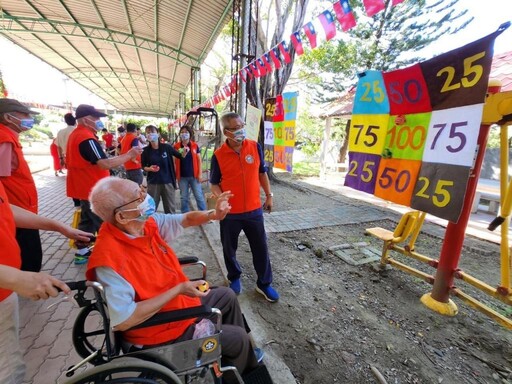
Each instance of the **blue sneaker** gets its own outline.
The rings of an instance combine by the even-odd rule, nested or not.
[[[230,280],[229,286],[235,293],[237,295],[241,293],[242,287],[240,280],[241,279],[235,279],[231,281]]]
[[[266,300],[273,303],[273,302],[277,302],[279,299],[279,295],[277,291],[270,285],[269,285],[265,287],[263,287],[257,286],[256,291],[264,296]]]
[[[92,254],[91,250],[88,250],[86,254],[75,253],[74,260],[74,264],[77,265],[81,265],[87,263],[90,255]]]
[[[258,363],[262,363],[261,362],[263,359],[264,355],[264,351],[262,349],[258,348],[254,348],[254,353],[256,357]]]

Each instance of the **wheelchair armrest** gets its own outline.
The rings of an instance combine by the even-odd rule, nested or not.
[[[161,312],[156,314],[147,320],[129,329],[132,330],[142,328],[174,322],[192,318],[201,317],[205,317],[214,314],[221,313],[216,308],[212,308],[209,306],[201,305],[203,306],[198,306],[184,309],[165,312]]]
[[[193,264],[198,262],[199,260],[199,258],[195,256],[187,256],[185,257],[180,257],[178,258],[180,265]]]

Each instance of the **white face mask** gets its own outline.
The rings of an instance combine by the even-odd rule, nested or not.
[[[241,143],[245,140],[246,136],[246,130],[245,128],[241,128],[233,132],[227,131],[225,131],[226,137],[231,140],[237,143]],[[231,137],[226,134],[226,132],[230,133],[233,136]]]

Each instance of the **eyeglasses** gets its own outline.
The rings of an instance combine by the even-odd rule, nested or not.
[[[122,208],[131,204],[135,202],[140,202],[144,201],[145,198],[147,193],[147,186],[141,185],[140,186],[139,197],[124,204],[113,209],[114,214],[118,212]],[[135,210],[139,208],[133,208],[135,209],[129,209],[131,210]]]
[[[241,124],[234,127],[224,127],[225,130],[232,132],[236,131],[245,127],[246,124],[244,123]]]

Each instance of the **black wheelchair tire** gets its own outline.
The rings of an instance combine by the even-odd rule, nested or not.
[[[78,374],[64,383],[67,384],[158,384],[180,384],[182,383],[176,374],[168,368],[158,364],[144,360],[126,357],[122,357],[105,364],[97,366]],[[113,375],[121,375],[125,373],[125,377],[109,377]]]
[[[94,303],[87,306],[81,309],[75,321],[72,332],[72,341],[78,355],[84,359],[88,357],[94,352],[102,349],[102,345],[95,346],[90,342],[89,337],[105,335],[104,329],[100,329],[92,332],[85,332],[85,321],[90,314],[95,311],[100,314]],[[108,357],[103,355],[100,352],[90,363],[96,365],[103,364],[109,361]]]

